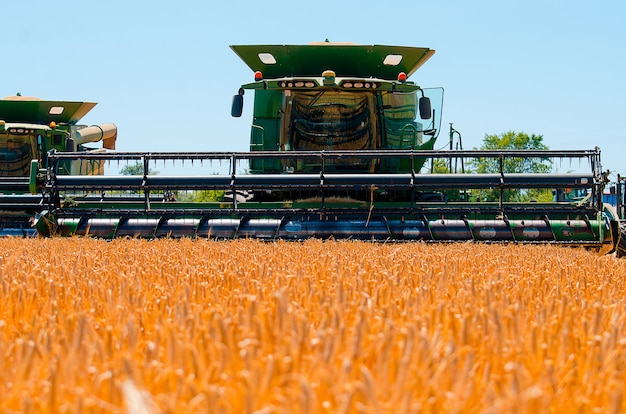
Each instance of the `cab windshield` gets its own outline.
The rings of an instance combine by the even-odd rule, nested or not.
[[[30,169],[30,163],[32,159],[38,158],[34,149],[37,148],[35,138],[30,135],[0,135],[0,176],[9,176],[13,177],[20,176],[28,176]]]
[[[363,150],[376,148],[379,126],[375,116],[376,102],[374,93],[362,93],[340,92],[328,90],[324,91],[285,91],[287,131],[284,144],[288,148],[294,150]]]

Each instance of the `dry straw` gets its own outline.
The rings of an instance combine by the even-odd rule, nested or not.
[[[380,244],[310,240],[302,243],[241,241],[171,240],[148,241],[128,239],[109,242],[75,237],[71,239],[0,239],[0,412],[209,413],[385,413],[620,412],[625,410],[626,360],[625,262],[581,250],[544,246]]]

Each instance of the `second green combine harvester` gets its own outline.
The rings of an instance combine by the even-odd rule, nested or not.
[[[31,235],[35,232],[31,223],[36,214],[46,207],[47,203],[42,194],[44,178],[48,167],[47,154],[51,151],[82,153],[90,152],[96,153],[115,148],[117,129],[113,123],[90,126],[77,124],[96,104],[92,102],[62,101],[52,101],[18,95],[0,99],[0,236],[23,235]],[[103,174],[103,163],[95,159],[89,163],[76,160],[55,164],[55,174],[87,175],[92,174]],[[101,148],[92,147],[97,142],[103,143]]]
[[[340,238],[387,240],[461,241],[549,243],[588,247],[604,252],[623,251],[624,240],[620,236],[620,222],[613,210],[603,206],[602,195],[606,180],[600,165],[600,150],[552,151],[436,151],[433,146],[440,130],[443,93],[441,88],[423,89],[408,78],[433,55],[434,49],[378,45],[368,46],[327,42],[304,45],[259,45],[231,46],[254,73],[254,82],[243,85],[233,100],[232,116],[241,117],[245,90],[254,90],[254,109],[249,152],[215,153],[50,153],[45,188],[47,207],[36,224],[41,234],[90,235],[101,237],[185,237],[287,239]],[[140,162],[144,173],[136,176],[104,176],[60,175],[59,168],[65,163],[95,159]],[[573,159],[586,170],[581,173],[527,173],[506,171],[509,159]],[[207,163],[220,161],[228,164],[228,172],[186,176],[151,174],[151,163],[169,160]],[[423,173],[425,161],[454,159],[493,159],[499,168],[489,173]],[[510,191],[528,194],[538,188],[558,194],[580,194],[581,198],[538,202],[507,201]],[[184,191],[199,192],[211,190],[225,194],[221,200],[211,202],[171,197]],[[494,196],[491,201],[467,199],[470,191],[489,190]]]

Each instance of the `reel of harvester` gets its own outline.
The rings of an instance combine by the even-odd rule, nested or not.
[[[112,238],[125,236],[147,238],[174,237],[287,239],[338,238],[397,240],[552,243],[613,250],[619,241],[618,220],[605,210],[601,198],[606,179],[600,169],[599,151],[439,151],[386,150],[382,151],[291,151],[231,153],[110,153],[104,154],[50,153],[45,186],[46,212],[37,218],[37,228],[41,235],[76,235]],[[143,175],[57,175],[64,162],[89,162],[93,159],[112,162],[131,161],[143,165]],[[490,173],[421,174],[412,167],[436,158],[472,160],[492,159],[500,170]],[[509,159],[578,159],[578,165],[589,167],[588,173],[507,173],[503,167]],[[228,170],[220,173],[206,171],[193,175],[151,173],[151,165],[181,162],[205,166],[224,163]],[[273,174],[240,173],[253,160],[281,165],[284,172]],[[551,190],[552,200],[538,201],[518,196],[534,189]],[[368,166],[366,171],[345,173],[342,168],[346,161],[356,159]],[[385,165],[386,172],[390,161],[405,166],[394,173],[378,173],[378,165]],[[221,195],[216,201],[207,201],[196,195],[208,191]],[[578,194],[577,198],[557,195]],[[488,191],[492,199],[481,197]]]

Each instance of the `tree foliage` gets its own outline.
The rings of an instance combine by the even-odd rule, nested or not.
[[[440,158],[433,158],[431,161],[431,165],[430,169],[432,174],[440,174],[461,173],[460,169],[459,160],[455,159],[451,161],[452,167],[452,172],[450,166],[450,162],[448,159]],[[468,191],[460,189],[447,189],[440,192],[443,193],[447,200],[466,201],[467,197]]]
[[[138,161],[134,164],[129,164],[120,169],[119,174],[126,176],[144,176],[144,164]],[[149,175],[156,175],[160,172],[149,169],[148,172]],[[153,191],[152,194],[162,194],[164,193],[171,194],[171,192],[167,191],[166,192],[162,191]],[[138,191],[134,191],[134,190],[129,192],[136,195]]]
[[[549,149],[543,142],[543,135],[529,135],[523,132],[508,131],[500,135],[485,135],[482,146],[478,149],[487,150],[545,150]],[[503,173],[546,173],[552,170],[551,160],[543,158],[537,158],[518,157],[514,158],[508,158],[503,161]],[[499,159],[477,159],[472,163],[475,173],[500,173]]]
[[[552,160],[544,158],[514,157],[504,158],[500,168],[500,160],[496,158],[481,158],[473,160],[470,165],[471,170],[476,173],[548,173],[552,171]],[[543,136],[533,134],[529,135],[523,132],[508,131],[499,135],[485,135],[482,146],[478,149],[485,150],[546,150],[550,149],[543,142]],[[521,190],[508,190],[503,193],[503,201],[516,202],[541,201],[550,201],[553,197],[550,189],[523,189]],[[481,201],[494,201],[499,199],[499,189],[475,191],[477,198]]]
[[[448,164],[446,160],[442,158],[433,158],[431,161],[431,173],[436,174],[445,174],[450,173],[450,170]]]
[[[144,173],[144,167],[142,162],[136,162],[135,164],[131,164],[127,165],[120,169],[120,174],[123,175],[129,176],[136,175],[143,175]],[[154,171],[151,169],[147,172],[151,175],[157,175],[159,171]]]
[[[191,191],[186,191],[182,192],[176,191],[156,191],[152,193],[156,194],[165,193],[174,200],[185,202],[212,202],[221,201],[224,195],[224,190],[193,190]],[[120,169],[120,174],[128,176],[143,175],[144,173],[144,166],[142,162],[138,162],[136,163],[127,165]],[[151,175],[158,175],[159,171],[149,169],[148,174]]]
[[[194,202],[215,202],[222,201],[224,196],[224,190],[197,190],[188,192],[180,196],[179,201]]]

